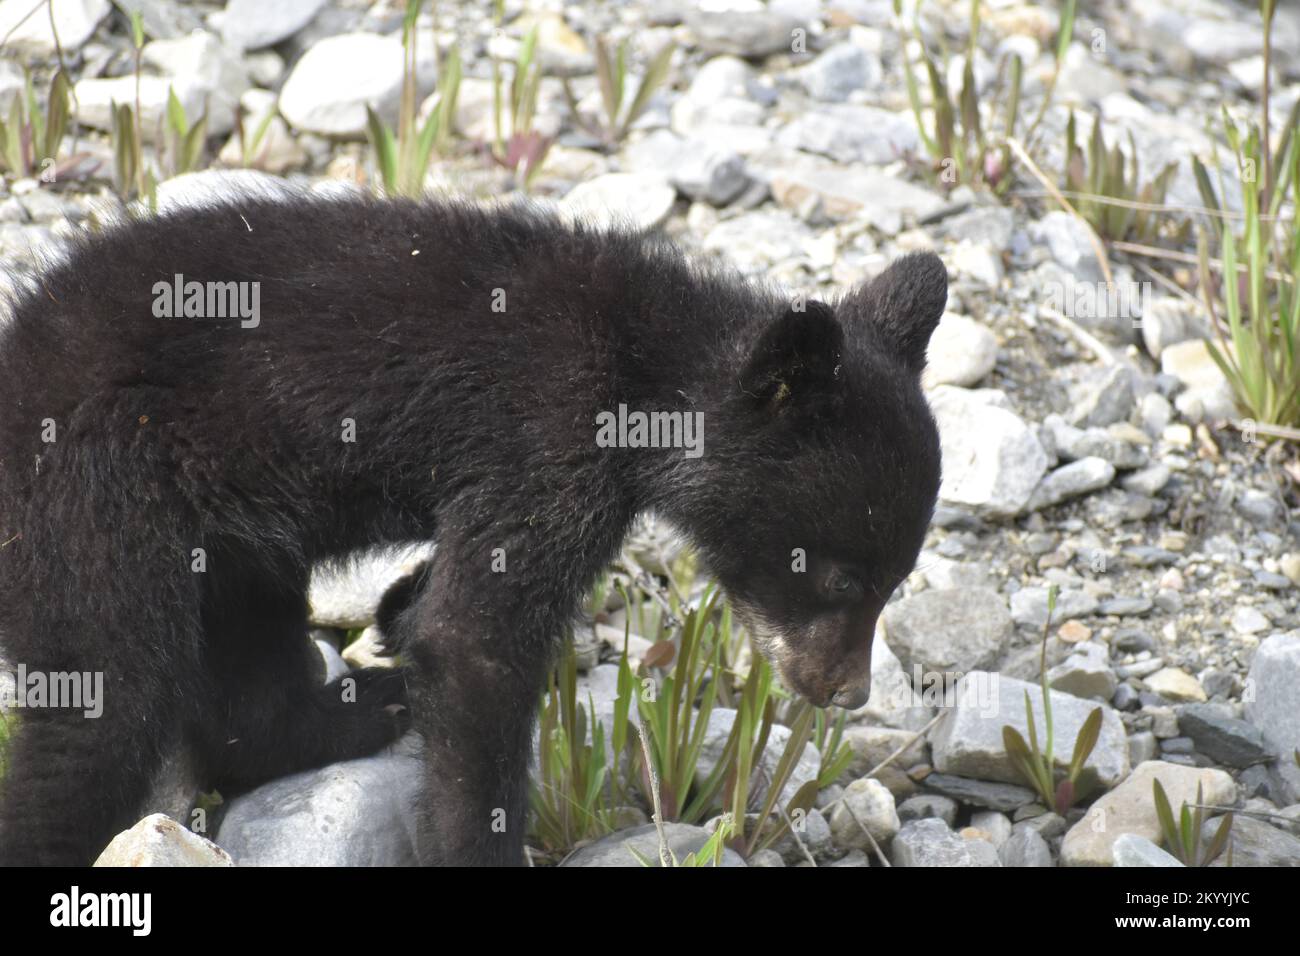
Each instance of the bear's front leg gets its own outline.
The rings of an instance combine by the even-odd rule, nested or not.
[[[425,741],[425,773],[417,848],[421,862],[431,865],[522,865],[529,792],[528,768],[533,724],[539,695],[563,629],[554,615],[539,611],[540,597],[529,600],[515,582],[494,578],[490,570],[475,581],[464,564],[456,568],[450,548],[441,547],[426,589],[397,622],[399,646],[416,671],[410,688],[413,724]]]

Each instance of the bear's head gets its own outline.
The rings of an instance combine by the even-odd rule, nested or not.
[[[700,475],[707,481],[692,483],[691,532],[747,629],[790,687],[818,706],[862,707],[870,693],[871,649],[876,621],[890,595],[913,568],[934,508],[940,481],[940,449],[937,428],[919,383],[929,341],[947,299],[947,270],[934,254],[914,254],[899,259],[875,279],[831,305],[812,301],[775,313],[746,348],[717,412],[723,419],[712,432]]]

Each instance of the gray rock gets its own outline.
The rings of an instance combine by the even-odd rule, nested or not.
[[[1048,607],[1049,587],[1024,587],[1010,596],[1010,611],[1013,621],[1018,625],[1027,626],[1040,631],[1048,622]],[[1058,592],[1051,620],[1054,626],[1067,620],[1089,616],[1097,612],[1098,601],[1086,592],[1070,589],[1063,589]]]
[[[883,165],[915,152],[919,147],[919,137],[910,113],[900,113],[874,107],[851,104],[835,104],[816,107],[800,113],[778,133],[776,140],[781,145],[828,157],[840,163],[862,163],[870,165]]]
[[[829,822],[835,846],[848,849],[870,849],[872,840],[883,847],[898,833],[901,825],[895,806],[894,797],[878,779],[862,778],[846,786],[840,802],[831,811]]]
[[[1117,364],[1109,367],[1098,382],[1091,387],[1072,411],[1070,417],[1072,425],[1083,428],[1108,425],[1127,420],[1135,402],[1133,372],[1125,366]]]
[[[755,69],[743,60],[731,55],[713,56],[698,68],[684,96],[704,103],[725,98],[757,99],[761,91]]]
[[[946,219],[939,227],[943,234],[958,242],[965,240],[992,250],[1005,250],[1010,244],[1016,221],[1011,210],[999,205],[975,207]]]
[[[985,286],[995,289],[1000,287],[1004,274],[1004,268],[998,251],[988,246],[963,240],[952,249],[949,257],[952,271],[958,276],[968,277]]]
[[[1000,406],[997,393],[975,392],[950,386],[938,386],[928,396],[940,430],[943,471],[940,498],[946,503],[964,505],[991,516],[1007,517],[1021,512],[1048,467],[1047,454],[1035,432],[1012,412]]]
[[[1295,585],[1284,575],[1261,570],[1255,572],[1253,576],[1256,583],[1266,590],[1287,591]]]
[[[1115,466],[1099,457],[1087,457],[1064,465],[1047,474],[1033,491],[1026,508],[1031,511],[1049,507],[1064,501],[1108,486],[1115,477]]]
[[[638,855],[656,866],[660,865],[658,834],[654,823],[614,833],[577,850],[559,865],[566,867],[639,867],[644,865]],[[699,852],[711,834],[703,827],[671,822],[664,824],[665,843],[680,864],[690,854]],[[721,865],[725,867],[742,867],[747,864],[734,850],[724,849]]]
[[[1207,694],[1212,698],[1216,697],[1223,698],[1239,696],[1240,684],[1235,674],[1230,671],[1217,668],[1208,668],[1200,674],[1200,682]]]
[[[746,169],[744,160],[734,152],[708,142],[687,141],[685,148],[669,171],[669,181],[681,193],[689,198],[706,202],[716,206],[725,206],[743,193],[753,182]]]
[[[1155,464],[1121,478],[1121,485],[1126,491],[1147,496],[1154,496],[1167,485],[1172,476],[1172,472],[1167,466],[1160,464]]]
[[[995,674],[976,672],[964,676],[958,684],[957,703],[948,718],[938,724],[931,738],[934,765],[940,772],[984,780],[1021,784],[1022,780],[1011,764],[1003,742],[1003,726],[1013,726],[1028,740],[1028,728],[1024,699],[1027,692],[1032,703],[1040,743],[1046,737],[1041,690],[1038,685]],[[1090,777],[1104,786],[1113,786],[1128,774],[1130,765],[1124,725],[1114,709],[1053,690],[1052,697],[1056,767],[1067,769],[1073,744],[1086,718],[1099,705],[1104,715],[1098,741],[1084,768],[1085,783]]]
[[[992,586],[992,579],[988,569],[982,565],[951,560],[924,552],[918,563],[918,569],[929,587],[938,590],[962,588],[988,588]]]
[[[37,6],[29,0],[3,0],[0,4],[0,38],[4,39],[6,50],[24,50],[42,56],[54,54],[60,46],[65,52],[77,51],[92,36],[98,24],[111,10],[109,0],[58,0],[52,7],[58,43],[50,24],[51,16],[44,3]]]
[[[1111,643],[1115,650],[1125,653],[1155,652],[1159,646],[1150,634],[1143,630],[1133,627],[1128,627],[1117,631]]]
[[[689,95],[678,98],[670,108],[671,128],[677,133],[723,145],[743,155],[749,156],[771,149],[774,133],[762,125],[766,115],[763,106],[753,99],[745,99],[735,96],[701,100]]]
[[[1275,495],[1256,489],[1245,489],[1233,502],[1234,508],[1251,522],[1266,527],[1272,527],[1285,522],[1286,510]]]
[[[359,554],[346,561],[313,568],[309,589],[309,621],[316,626],[349,629],[368,626],[374,623],[374,613],[385,591],[400,578],[413,572],[419,564],[433,556],[433,544],[419,544],[396,549],[375,550]]]
[[[927,351],[927,361],[922,382],[927,389],[941,384],[965,387],[974,386],[992,372],[998,355],[998,340],[988,328],[972,319],[953,313],[945,313],[930,339]]]
[[[997,783],[942,773],[931,773],[924,780],[925,786],[962,803],[997,811],[1010,812],[1035,801],[1035,793],[1025,787],[1004,783]]]
[[[651,173],[606,173],[579,183],[565,194],[559,210],[569,219],[591,225],[621,226],[643,232],[663,224],[677,199],[676,190],[663,178]]]
[[[577,699],[581,704],[590,701],[595,710],[595,716],[599,719],[607,714],[611,715],[618,695],[618,665],[611,663],[597,665],[584,674],[578,674],[576,685]]]
[[[998,658],[1014,632],[1012,620],[1002,596],[990,589],[966,589],[962,590],[927,590],[895,602],[886,607],[883,618],[887,640],[907,672],[918,668],[924,672],[964,671],[985,669]]]
[[[1283,574],[1295,585],[1300,586],[1300,554],[1293,552],[1289,552],[1281,556],[1279,563],[1279,567]]]
[[[1262,31],[1259,24],[1247,21],[1205,17],[1192,20],[1186,27],[1179,40],[1195,57],[1215,63],[1222,64],[1237,60],[1258,52],[1262,45]]]
[[[1135,567],[1148,567],[1177,564],[1180,556],[1176,553],[1163,548],[1151,546],[1131,546],[1123,549],[1123,554],[1129,564]]]
[[[1211,356],[1204,340],[1195,339],[1166,347],[1162,352],[1160,360],[1162,373],[1176,377],[1187,389],[1175,402],[1185,414],[1187,402],[1192,400],[1201,408],[1204,415],[1213,418],[1227,418],[1236,415],[1235,401],[1229,383]]]
[[[281,90],[279,111],[296,130],[338,137],[361,137],[366,127],[366,105],[391,122],[395,120],[401,90],[403,71],[403,50],[399,37],[367,33],[352,33],[324,38],[312,45],[293,67]],[[416,65],[426,82],[432,82],[432,61]]]
[[[1133,833],[1124,833],[1116,840],[1112,849],[1113,865],[1117,867],[1178,867],[1185,866],[1177,858],[1144,837]]]
[[[1198,680],[1181,669],[1173,667],[1164,667],[1145,677],[1144,680],[1149,690],[1172,702],[1203,702],[1208,698]]]
[[[1129,743],[1130,763],[1135,766],[1146,761],[1156,759],[1159,749],[1158,741],[1153,733],[1147,731],[1130,734]],[[1121,685],[1125,688],[1129,685]]]
[[[154,39],[175,39],[204,28],[203,20],[196,12],[169,0],[117,0],[116,5],[127,13],[135,12],[139,13],[147,36]]]
[[[1114,842],[1123,834],[1132,833],[1152,841],[1162,838],[1153,798],[1153,781],[1159,779],[1176,815],[1184,803],[1195,803],[1199,785],[1207,804],[1230,803],[1235,797],[1235,783],[1225,771],[1180,766],[1164,761],[1149,761],[1138,766],[1123,782],[1094,802],[1083,817],[1067,833],[1062,843],[1060,861],[1062,866],[1112,866]]]
[[[1092,699],[1104,702],[1111,699],[1118,685],[1118,679],[1110,667],[1107,648],[1089,641],[1075,646],[1074,650],[1066,660],[1048,671],[1049,686],[1079,698]]]
[[[207,114],[209,135],[221,135],[234,129],[240,97],[252,85],[247,68],[210,33],[200,31],[172,40],[154,40],[146,45],[143,52],[143,60],[173,78],[178,85],[185,84],[194,87],[203,102]],[[198,114],[189,112],[187,119],[192,124],[198,120]]]
[[[1116,689],[1111,701],[1113,707],[1121,711],[1135,709],[1140,703],[1140,693],[1136,688],[1126,683],[1121,683]]]
[[[788,830],[772,847],[789,865],[796,865],[806,861],[804,850],[815,856],[821,856],[833,849],[833,839],[831,827],[823,813],[814,807],[802,817],[791,821],[798,828],[797,833]],[[749,865],[753,865],[752,859]]]
[[[705,51],[758,59],[779,52],[791,52],[793,45],[793,31],[801,26],[800,20],[761,7],[742,4],[729,9],[715,5],[707,9],[691,9],[684,17],[685,24],[698,46]]]
[[[1001,867],[1002,863],[996,847],[991,843],[979,837],[959,834],[964,840],[973,865],[977,867]]]
[[[1052,867],[1053,863],[1050,849],[1045,839],[1035,829],[1024,827],[1017,827],[999,851],[999,855],[1005,867]]]
[[[1053,812],[1048,812],[1040,805],[1036,804],[1019,809],[1014,815],[1015,823],[1012,830],[1030,829],[1037,833],[1046,840],[1053,840],[1066,832],[1067,824],[1065,818]]]
[[[971,826],[987,834],[993,846],[1000,850],[1011,836],[1013,829],[1013,824],[1004,813],[989,810],[973,812],[971,819]]]
[[[833,219],[858,219],[887,235],[897,235],[907,220],[918,220],[943,207],[944,201],[936,192],[871,169],[814,162],[803,166],[787,167],[773,173],[770,184],[773,196],[786,209],[798,210],[811,201],[821,202],[825,216]]]
[[[169,93],[173,92],[192,121],[203,112],[205,93],[198,83],[188,78],[152,76],[140,77],[139,98],[142,140],[153,143],[166,113]],[[106,131],[110,128],[113,103],[131,103],[133,107],[136,100],[136,81],[133,75],[107,78],[96,77],[79,79],[74,86],[77,119],[89,126]]]
[[[1191,738],[1197,751],[1225,766],[1243,768],[1269,760],[1269,753],[1259,730],[1248,722],[1233,717],[1222,708],[1212,704],[1187,704],[1178,709],[1179,730]]]
[[[1234,814],[1231,832],[1232,867],[1300,867],[1300,838],[1262,820]],[[1204,821],[1202,832],[1203,840],[1207,841],[1213,838],[1221,822],[1218,817]],[[1228,865],[1226,851],[1212,862],[1211,866],[1220,867]]]
[[[812,98],[829,102],[844,102],[856,91],[867,91],[879,85],[883,75],[883,67],[879,57],[852,43],[842,42],[825,49],[811,64],[794,71],[794,78]]]
[[[1172,421],[1174,410],[1167,398],[1157,392],[1150,392],[1142,397],[1139,401],[1139,415],[1143,430],[1154,439],[1161,436],[1164,430]]]
[[[387,752],[336,764],[275,780],[229,802],[215,838],[239,866],[400,866],[416,864],[414,840],[416,807],[420,796],[423,773],[419,738],[410,734]]]
[[[1143,705],[1140,710],[1141,714],[1150,718],[1151,733],[1159,740],[1165,740],[1179,735],[1179,730],[1177,716],[1172,707],[1147,703],[1148,694],[1143,694]]]
[[[952,798],[937,794],[918,794],[907,799],[897,806],[898,819],[904,824],[914,820],[933,818],[941,819],[948,827],[954,827],[959,807],[957,802]]]
[[[1101,601],[1098,606],[1098,614],[1123,617],[1142,616],[1150,613],[1154,605],[1151,599],[1143,597],[1126,597],[1122,596]]]
[[[1269,749],[1280,757],[1277,768],[1289,791],[1288,802],[1300,802],[1300,768],[1295,765],[1293,753],[1300,745],[1300,708],[1297,704],[1297,689],[1300,685],[1300,630],[1274,635],[1261,642],[1254,657],[1243,694],[1246,718],[1260,730]]]
[[[851,714],[853,721],[879,728],[898,728],[914,732],[925,726],[934,716],[934,703],[929,703],[913,688],[911,676],[906,673],[885,639],[877,639],[872,642],[872,689],[869,703]],[[868,767],[859,772],[867,772]]]
[[[1158,360],[1166,347],[1190,340],[1204,337],[1209,331],[1202,308],[1181,298],[1167,296],[1154,299],[1145,306],[1141,319],[1141,334],[1148,354]]]
[[[853,756],[846,769],[845,775],[851,777],[862,777],[873,771],[896,751],[908,744],[915,736],[915,732],[899,729],[851,724],[845,727],[843,740],[852,750]],[[928,747],[923,737],[911,743],[896,760],[897,766],[904,767],[914,766],[928,761]]]
[[[905,825],[894,839],[891,850],[891,861],[894,866],[909,867],[972,867],[980,865],[969,849],[970,843],[948,828],[941,820],[931,818],[911,822]]]
[[[1072,105],[1087,105],[1099,102],[1109,95],[1124,93],[1127,87],[1125,77],[1121,73],[1107,65],[1105,57],[1095,55],[1083,45],[1072,44],[1068,49],[1064,58],[1058,83],[1058,97]]]
[[[1076,217],[1064,211],[1051,211],[1029,227],[1029,235],[1034,242],[1046,245],[1054,260],[1069,273],[1081,280],[1097,282],[1101,280],[1102,275],[1090,237],[1088,227]]]
[[[852,868],[869,867],[871,864],[871,859],[866,853],[861,850],[851,850],[840,859],[827,865],[834,868]]]
[[[811,230],[784,210],[765,209],[743,214],[719,223],[708,232],[702,245],[706,251],[723,253],[740,272],[752,275],[767,274],[775,264],[804,256],[807,246],[813,239]]]
[[[1120,428],[1108,429],[1093,427],[1083,429],[1067,424],[1061,416],[1049,413],[1043,423],[1060,458],[1070,462],[1090,457],[1099,457],[1109,462],[1117,468],[1132,469],[1146,464],[1148,460],[1145,450],[1119,434]]]
[[[295,34],[309,23],[326,4],[326,0],[278,0],[274,3],[267,3],[263,0],[229,0],[222,22],[222,35],[226,43],[234,49],[253,50],[273,45]]]
[[[227,867],[234,865],[230,855],[220,847],[187,829],[163,814],[154,814],[144,818],[131,828],[118,834],[109,844],[92,866],[99,867]]]

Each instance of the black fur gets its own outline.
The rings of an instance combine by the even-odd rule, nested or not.
[[[286,204],[250,199],[124,225],[81,245],[22,292],[0,340],[0,634],[7,659],[39,671],[104,671],[107,703],[99,720],[56,709],[23,712],[0,805],[0,862],[85,864],[135,815],[166,738],[181,725],[213,782],[245,784],[379,748],[403,730],[398,704],[406,700],[427,745],[427,799],[418,850],[426,863],[513,863],[521,861],[531,714],[560,634],[637,514],[652,508],[690,535],[792,685],[820,705],[865,681],[875,615],[916,559],[940,478],[937,436],[917,376],[946,295],[946,275],[936,256],[910,256],[840,303],[795,310],[778,292],[691,265],[665,240],[565,225],[537,211],[398,201],[305,199]],[[308,568],[363,547],[436,538],[439,548],[422,578],[380,612],[410,664],[409,672],[359,672],[358,702],[340,703],[340,687],[319,688],[304,623]],[[153,317],[153,286],[178,272],[189,280],[261,282],[261,323]],[[705,451],[598,448],[594,417],[623,403],[635,410],[704,412]],[[792,573],[793,549],[806,551],[807,572]],[[205,549],[206,571],[191,571],[194,548]],[[343,419],[356,420],[356,442],[343,442]],[[493,573],[494,549],[504,549],[506,572]],[[58,428],[55,443],[41,441],[47,418]],[[493,311],[494,290],[504,290],[506,311]]]

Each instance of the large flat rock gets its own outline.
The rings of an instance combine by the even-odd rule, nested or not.
[[[1153,782],[1158,779],[1167,794],[1173,812],[1178,816],[1182,803],[1196,803],[1198,783],[1203,787],[1203,798],[1207,804],[1231,804],[1236,796],[1235,783],[1226,772],[1215,769],[1189,767],[1158,761],[1146,761],[1138,766],[1122,784],[1096,801],[1081,820],[1068,831],[1062,843],[1060,859],[1061,866],[1113,866],[1115,842],[1124,834],[1134,834],[1158,844],[1163,839],[1153,797]]]
[[[1032,703],[1039,743],[1045,747],[1045,719],[1040,686],[997,674],[976,671],[966,675],[957,684],[956,703],[950,716],[936,727],[931,736],[934,765],[941,772],[979,779],[1025,785],[1025,780],[1015,771],[1003,744],[1003,726],[1014,726],[1028,742],[1028,725],[1024,700],[1027,692]],[[1068,767],[1076,737],[1091,711],[1100,706],[1104,715],[1098,742],[1085,765],[1085,775],[1105,787],[1113,787],[1128,775],[1130,767],[1126,734],[1118,714],[1111,707],[1053,690],[1051,694],[1055,740],[1054,761],[1059,770]]]

